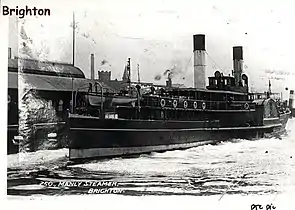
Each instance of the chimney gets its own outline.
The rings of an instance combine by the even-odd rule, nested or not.
[[[194,62],[194,87],[197,88],[205,89],[206,88],[206,84],[205,59],[205,35],[201,34],[199,34],[193,36],[193,42]]]
[[[240,86],[242,84],[242,80],[243,66],[243,47],[241,46],[234,46],[233,49],[233,75],[235,79],[236,86]]]
[[[293,109],[294,103],[294,90],[290,90],[289,103],[289,108],[292,109]]]
[[[94,79],[94,54],[91,54],[91,79]]]
[[[8,59],[11,59],[11,48],[9,46],[8,51]]]

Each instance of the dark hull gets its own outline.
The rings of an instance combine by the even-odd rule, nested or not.
[[[288,114],[284,114],[280,119],[265,121],[265,125],[261,126],[245,127],[218,127],[218,121],[174,121],[152,120],[132,120],[106,119],[102,121],[97,118],[73,115],[69,117],[69,137],[70,141],[69,148],[69,156],[70,160],[75,160],[93,158],[98,158],[129,155],[172,150],[189,148],[206,144],[213,144],[219,142],[237,138],[250,139],[262,137],[266,134],[276,133],[283,130],[288,118]]]

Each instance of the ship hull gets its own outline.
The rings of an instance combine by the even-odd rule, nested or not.
[[[184,149],[207,144],[215,144],[219,142],[237,138],[248,139],[261,138],[266,134],[270,134],[280,132],[284,129],[285,124],[280,123],[283,119],[278,120],[263,126],[243,127],[218,127],[218,121],[174,121],[152,120],[132,120],[106,119],[102,121],[98,118],[78,116],[69,116],[69,136],[70,140],[69,149],[69,160],[75,160],[121,156],[140,154],[154,152],[159,152],[180,149]]]

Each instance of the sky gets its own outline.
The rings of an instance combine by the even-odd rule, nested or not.
[[[51,17],[30,17],[16,21],[16,17],[10,17],[10,28],[9,43],[14,54],[17,52],[17,33],[22,24],[26,33],[33,41],[31,46],[33,50],[35,58],[56,61],[71,63],[72,59],[72,32],[71,25],[73,12],[78,23],[76,37],[76,61],[75,65],[82,69],[86,76],[90,77],[90,54],[95,53],[95,69],[112,71],[112,79],[121,79],[127,58],[131,57],[132,71],[132,80],[137,80],[136,68],[139,63],[141,81],[165,83],[164,71],[176,66],[179,71],[173,78],[173,83],[182,83],[188,86],[193,86],[192,39],[193,34],[206,34],[206,48],[208,55],[206,59],[206,70],[207,76],[212,76],[215,70],[219,70],[227,74],[232,71],[232,47],[238,45],[244,48],[244,72],[249,76],[250,86],[259,91],[266,90],[270,78],[275,92],[283,92],[285,88],[294,89],[295,72],[293,62],[295,43],[293,26],[295,25],[295,7],[291,1],[275,1],[205,0],[148,0],[109,0],[59,1],[55,0],[47,1],[26,0],[25,2],[18,0],[10,0],[3,3],[13,9],[17,4],[20,9],[25,6],[51,9]],[[161,74],[163,78],[159,81],[155,81],[154,76]],[[106,60],[107,64],[101,65],[101,60]]]

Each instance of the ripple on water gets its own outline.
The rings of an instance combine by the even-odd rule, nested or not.
[[[280,140],[274,138],[249,141],[240,139],[213,145],[206,145],[186,150],[180,150],[161,153],[153,153],[149,155],[142,155],[136,158],[116,158],[100,161],[94,161],[82,164],[69,166],[66,165],[68,151],[64,149],[60,150],[45,150],[23,155],[8,155],[8,194],[20,195],[53,194],[57,193],[68,194],[80,194],[79,190],[71,188],[60,192],[56,189],[41,188],[37,183],[48,178],[55,181],[68,180],[110,180],[118,182],[120,187],[126,189],[126,195],[178,195],[182,194],[195,195],[213,195],[226,193],[231,194],[257,194],[282,192],[295,184],[295,157],[294,151],[295,147],[294,129],[295,123],[291,122],[290,132]]]

